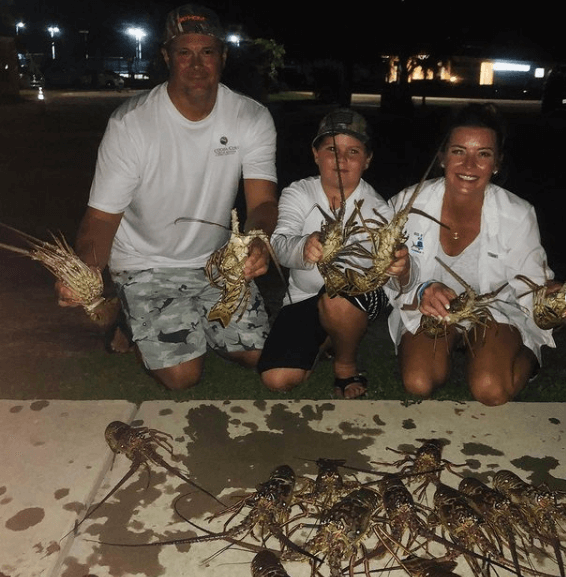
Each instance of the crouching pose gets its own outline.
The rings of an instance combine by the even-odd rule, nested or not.
[[[465,107],[455,119],[449,131],[439,158],[445,176],[425,182],[414,206],[450,227],[440,227],[431,220],[417,214],[409,216],[407,228],[409,252],[421,275],[417,288],[397,300],[389,319],[391,336],[397,346],[403,385],[408,392],[426,398],[447,381],[450,370],[451,353],[463,338],[467,347],[467,379],[473,398],[487,405],[501,405],[514,398],[538,369],[541,359],[541,345],[554,346],[551,331],[541,329],[534,324],[532,312],[533,300],[527,286],[514,277],[522,273],[541,286],[552,273],[545,269],[546,255],[541,243],[535,210],[529,203],[490,181],[500,168],[504,135],[498,112],[493,106],[473,104]],[[450,271],[454,271],[478,296],[497,292],[478,324],[448,324],[452,301],[465,289]],[[432,338],[421,328],[424,317],[437,320],[440,327],[445,323],[446,334]],[[410,194],[409,189],[391,199],[396,208],[403,206]]]
[[[357,362],[358,347],[369,323],[376,318],[388,301],[382,288],[356,297],[329,296],[324,287],[324,281],[316,265],[321,260],[323,252],[320,231],[324,219],[339,210],[343,192],[346,199],[345,220],[351,215],[355,208],[355,203],[362,201],[361,210],[364,218],[376,218],[374,210],[389,220],[393,213],[390,207],[362,177],[372,158],[371,142],[366,120],[356,112],[346,109],[339,109],[323,118],[313,144],[313,153],[320,175],[296,181],[283,190],[280,200],[278,221],[271,243],[281,264],[290,269],[289,293],[267,339],[258,367],[263,382],[270,390],[287,391],[305,381],[311,371],[322,346],[329,342],[333,350],[334,390],[336,396],[349,399],[359,397],[366,393],[368,385],[366,377],[358,373]],[[409,282],[410,270],[406,247],[402,247],[395,253],[395,260],[388,271],[395,279],[390,281],[398,288]]]

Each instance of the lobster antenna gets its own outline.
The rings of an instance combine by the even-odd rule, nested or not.
[[[342,176],[339,164],[338,151],[337,152],[336,137],[334,120],[335,119],[331,118],[331,122],[333,130],[332,134],[334,153],[337,171],[339,187],[341,199],[340,208],[341,214],[345,209],[345,205],[346,201],[344,188],[343,183]],[[331,207],[333,211],[334,211],[334,207]]]

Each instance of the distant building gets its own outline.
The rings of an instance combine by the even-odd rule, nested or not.
[[[557,63],[554,58],[524,38],[513,33],[499,35],[496,42],[480,43],[465,42],[454,52],[441,54],[393,55],[385,57],[389,65],[386,83],[398,83],[406,82],[411,84],[411,92],[436,88],[449,89],[452,93],[465,92],[469,95],[520,98],[540,98],[546,80],[551,70]]]
[[[14,37],[0,36],[0,98],[7,98],[19,96],[19,88],[18,65],[17,54]]]

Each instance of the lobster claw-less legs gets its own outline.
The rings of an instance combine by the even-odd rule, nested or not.
[[[468,331],[467,336],[470,347],[467,357],[467,381],[474,399],[490,406],[501,405],[513,399],[523,388],[532,374],[537,362],[533,352],[523,345],[519,331],[510,325],[497,323],[492,321],[480,329]],[[414,335],[407,333],[402,337],[399,349],[399,359],[402,377],[406,392],[426,398],[447,381],[450,371],[450,354],[458,338],[457,329],[450,327],[445,337],[431,338],[422,333]]]

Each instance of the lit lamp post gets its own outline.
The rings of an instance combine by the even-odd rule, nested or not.
[[[235,46],[239,46],[240,45],[240,41],[241,39],[239,35],[234,33],[235,34],[231,34],[227,37],[227,41],[235,45]]]
[[[57,35],[60,31],[60,29],[56,26],[51,26],[47,28],[47,30],[50,34],[52,39],[51,47],[52,51],[52,59],[55,60],[56,56],[55,47],[55,43],[54,38],[56,33]]]
[[[25,27],[25,23],[20,21],[15,24],[15,28],[16,34],[17,36],[19,34],[19,30],[24,28]]]
[[[146,36],[146,32],[140,28],[127,28],[127,33],[132,36],[136,39],[136,58],[141,61],[142,58],[142,47],[141,40]]]

